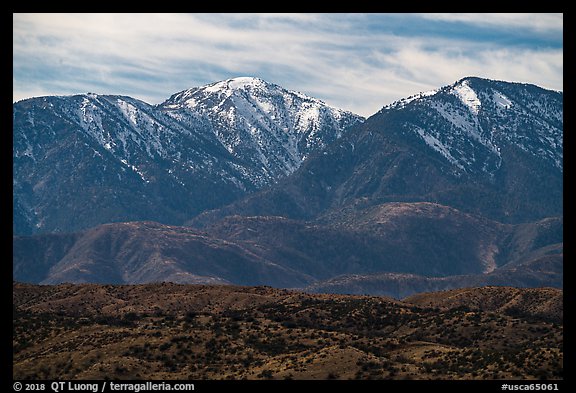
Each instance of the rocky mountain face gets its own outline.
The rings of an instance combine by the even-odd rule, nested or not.
[[[388,105],[367,120],[326,107],[318,101],[253,78],[238,78],[178,93],[156,108],[126,97],[92,96],[34,99],[15,104],[14,225],[32,232],[68,230],[72,233],[14,237],[14,280],[52,284],[64,282],[136,283],[163,281],[216,284],[266,285],[320,292],[388,295],[399,299],[418,292],[487,285],[540,286],[563,287],[563,96],[531,85],[467,78],[432,92],[422,93]],[[109,223],[141,219],[164,222]],[[168,225],[190,219],[187,227]],[[52,143],[38,143],[35,138],[48,138]],[[74,123],[78,116],[93,120]],[[26,127],[41,131],[25,134]],[[76,231],[102,222],[107,224]]]
[[[318,100],[255,78],[236,78],[177,93],[161,105],[153,106],[129,97],[89,94],[67,97],[43,97],[16,102],[13,108],[14,233],[21,234],[56,232],[69,232],[109,222],[149,220],[178,224],[205,210],[229,203],[247,193],[273,183],[297,169],[307,157],[341,136],[348,127],[364,120],[360,116],[330,107]]]

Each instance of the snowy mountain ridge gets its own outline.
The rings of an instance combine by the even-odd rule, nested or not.
[[[181,149],[187,145],[201,146],[205,138],[201,137],[202,128],[206,126],[199,117],[193,128],[181,126],[178,122],[146,103],[130,97],[89,93],[75,96],[44,97],[36,99],[44,102],[43,109],[50,108],[57,117],[69,126],[86,135],[89,141],[88,145],[97,144],[127,168],[137,173],[146,183],[145,162],[149,159],[158,159],[191,167],[200,160],[210,161],[212,155],[204,153],[201,148],[192,149]],[[52,124],[48,124],[42,129],[55,137],[57,131]],[[35,149],[42,149],[41,145],[32,146],[28,144],[26,150],[32,156]],[[102,155],[100,149],[95,146],[90,146],[95,155]],[[34,111],[29,116],[29,124],[34,126]],[[15,156],[19,157],[19,149],[14,148]],[[26,133],[22,133],[22,138],[28,140]],[[166,174],[172,175],[173,171]]]
[[[207,140],[216,147],[220,144],[234,157],[227,164],[229,170],[234,172],[233,180],[240,188],[244,189],[268,185],[296,170],[310,153],[325,146],[340,136],[345,128],[363,120],[360,116],[328,106],[321,101],[298,93],[286,90],[257,78],[242,77],[214,83],[203,87],[190,89],[174,95],[165,103],[155,106],[130,97],[89,93],[70,97],[47,97],[48,106],[57,110],[67,121],[76,125],[89,137],[113,155],[128,168],[139,174],[143,181],[147,182],[144,165],[137,155],[142,154],[151,159],[157,158],[165,160],[185,171],[209,170],[217,164],[211,155],[196,151],[191,157],[186,157],[188,151],[182,149],[182,138],[201,139]],[[16,156],[25,155],[33,156],[33,146],[28,145],[23,152],[15,151]],[[166,176],[177,177],[177,168],[167,170]],[[113,116],[114,127],[105,123]]]
[[[398,101],[366,119],[326,106],[320,101],[255,78],[242,77],[185,90],[156,106],[124,96],[88,94],[65,97],[40,97],[13,104],[13,261],[14,279],[30,282],[89,282],[130,283],[152,281],[270,285],[315,290],[372,292],[385,286],[421,291],[440,284],[444,288],[481,285],[562,286],[563,240],[563,94],[530,85],[467,77],[450,85]]]
[[[340,137],[347,127],[363,121],[362,117],[326,105],[320,101],[256,78],[235,78],[175,94],[163,104],[151,105],[131,97],[90,93],[71,96],[49,96],[23,100],[13,105],[14,204],[18,210],[15,214],[16,227],[22,227],[24,232],[74,230],[79,229],[76,225],[92,225],[119,220],[152,219],[170,223],[179,223],[199,212],[230,202],[246,193],[271,184],[295,171],[307,157]],[[72,217],[64,217],[68,205],[88,204],[93,201],[105,205],[109,216],[86,213],[85,224],[74,224],[69,228]],[[47,218],[52,214],[61,217],[63,222]],[[132,198],[139,198],[131,206]],[[63,198],[59,193],[69,193]]]

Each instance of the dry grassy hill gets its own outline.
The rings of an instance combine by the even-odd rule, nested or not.
[[[416,294],[403,300],[406,302],[422,306],[431,306],[452,309],[458,307],[467,307],[473,310],[478,310],[528,318],[535,318],[562,323],[563,319],[563,291],[555,288],[526,288],[496,287],[484,287],[482,288],[466,288],[440,292]]]
[[[545,289],[484,288],[423,295],[402,302],[381,297],[308,294],[265,287],[211,286],[167,284],[125,285],[120,286],[96,284],[44,286],[13,283],[13,378],[19,379],[375,379],[561,379],[563,371],[563,343],[561,291]],[[512,305],[525,311],[510,314]],[[492,306],[485,299],[495,299]]]

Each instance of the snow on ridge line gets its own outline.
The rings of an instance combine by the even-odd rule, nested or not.
[[[261,79],[253,77],[237,77],[228,80],[227,83],[230,88],[235,89],[244,88],[248,86],[262,86],[262,85],[266,86],[267,84],[266,82]]]
[[[248,77],[242,77],[218,82],[204,87],[189,89],[178,98],[191,110],[198,108],[203,111],[200,102],[204,103],[204,98],[208,95],[215,94],[222,105],[225,99],[233,95],[238,90],[245,86],[264,86],[263,93],[259,94],[258,90],[254,91],[246,91],[247,95],[243,94],[239,97],[241,100],[260,108],[264,113],[274,115],[274,106],[269,99],[269,95],[281,94],[284,98],[285,106],[285,110],[296,115],[295,117],[306,118],[310,119],[310,110],[313,109],[315,113],[314,120],[318,122],[321,108],[324,108],[338,121],[346,115],[355,116],[363,120],[364,118],[353,113],[339,108],[333,107],[316,98],[308,96],[299,92],[285,89],[280,86],[266,82],[258,78]],[[165,107],[173,109],[177,108],[180,104],[170,104]],[[296,114],[300,113],[300,117]]]
[[[399,109],[403,108],[411,102],[422,98],[429,97],[434,95],[440,91],[440,89],[434,89],[432,90],[424,91],[408,97],[397,100],[388,105],[384,106],[383,109]]]
[[[182,121],[196,113],[212,125],[210,129],[220,144],[234,157],[241,153],[255,162],[260,162],[262,176],[272,179],[277,175],[285,176],[295,171],[312,150],[323,148],[329,141],[341,137],[344,126],[365,119],[354,113],[330,106],[315,98],[254,77],[238,77],[217,82],[201,87],[192,88],[176,94],[157,107],[170,110],[165,113],[170,117]],[[329,128],[335,129],[333,135],[328,132]]]
[[[332,106],[317,98],[305,94],[295,90],[290,90],[276,84],[269,82],[257,77],[245,76],[228,79],[202,86],[190,88],[174,95],[168,99],[165,103],[157,105],[169,109],[177,109],[182,106],[186,106],[192,110],[200,106],[200,103],[207,97],[211,95],[216,99],[222,102],[229,97],[241,93],[242,98],[250,102],[254,100],[256,104],[262,103],[261,98],[279,95],[283,96],[289,110],[296,99],[303,101],[303,102],[324,107],[331,112],[331,114],[339,120],[345,115],[355,116],[364,121],[365,117],[356,114],[350,111]]]
[[[239,178],[243,182],[263,185],[295,171],[312,151],[323,148],[328,142],[338,138],[343,134],[343,126],[364,120],[360,116],[328,105],[317,99],[256,78],[245,77],[232,80],[217,82],[204,88],[189,89],[175,94],[163,104],[151,105],[139,100],[119,95],[106,95],[84,94],[76,96],[63,110],[81,130],[115,157],[127,168],[136,173],[146,182],[148,176],[131,150],[136,149],[146,156],[174,159],[180,132],[193,128],[199,119],[198,131],[214,133],[214,143],[219,143],[234,156],[244,155],[260,166],[254,173],[247,171]],[[252,128],[260,130],[243,143],[238,143],[246,130],[249,134]],[[226,95],[241,86],[247,86],[223,105]]]
[[[252,87],[267,87],[271,84],[259,78],[253,77],[238,77],[220,81],[200,87],[188,89],[187,91],[191,91],[193,92],[201,90],[211,93],[217,93],[223,91],[230,90],[234,91],[244,89],[249,86]]]

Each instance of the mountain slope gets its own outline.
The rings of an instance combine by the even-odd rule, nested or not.
[[[18,143],[15,147],[15,229],[34,222],[37,230],[61,231],[71,227],[143,216],[179,223],[203,210],[228,202],[275,179],[276,183],[220,209],[204,212],[189,222],[197,229],[142,222],[102,225],[66,236],[14,237],[14,270],[16,280],[50,283],[87,281],[123,283],[166,281],[295,287],[315,291],[383,294],[400,297],[423,291],[485,285],[562,286],[563,236],[563,151],[562,94],[523,84],[467,78],[437,90],[398,101],[340,135],[336,128],[354,123],[343,114],[321,106],[320,102],[253,78],[238,78],[180,92],[155,108],[130,98],[94,95],[30,100],[14,105]],[[34,166],[41,161],[41,172]]]
[[[538,318],[559,323],[563,322],[563,291],[553,288],[529,288],[525,289],[500,287],[486,287],[484,288],[469,288],[433,293],[423,293],[403,299],[404,302],[421,306],[455,308],[464,306],[472,310],[479,310],[514,316]]]
[[[210,173],[195,173],[190,165],[197,162],[216,163],[219,158],[229,166],[232,162],[227,152],[209,135],[183,128],[170,118],[156,112],[150,105],[126,97],[89,95],[68,97],[47,97],[27,100],[14,104],[14,126],[13,173],[15,209],[14,218],[14,229],[27,228],[27,232],[60,232],[83,228],[106,222],[134,220],[143,217],[170,222],[177,221],[184,211],[197,212],[201,207],[209,207],[198,192],[230,193],[225,201],[232,201],[234,196],[240,195],[225,177],[209,177]],[[195,194],[188,192],[182,179],[195,184]]]
[[[486,274],[470,274],[441,277],[434,277],[405,273],[391,273],[387,272],[368,274],[350,274],[334,277],[330,279],[316,282],[304,288],[306,292],[362,295],[366,294],[392,297],[400,299],[423,292],[442,291],[463,288],[493,286],[511,286],[519,288],[539,288],[544,287],[563,288],[563,256],[561,248],[557,253],[546,255],[530,261],[513,266],[504,266]]]
[[[371,273],[347,273],[324,280],[320,280],[306,287],[306,291],[318,293],[365,294],[389,296],[399,299],[417,293],[468,287],[478,287],[490,285],[525,287],[563,287],[563,217],[547,218],[530,224],[507,225],[483,222],[477,219],[463,219],[457,215],[446,216],[445,212],[438,214],[429,214],[436,219],[425,221],[414,221],[415,232],[408,230],[414,236],[409,241],[391,225],[382,225],[379,216],[373,211],[397,209],[394,203],[360,210],[352,206],[341,212],[330,215],[329,220],[342,227],[336,220],[341,219],[344,225],[363,229],[368,233],[387,232],[391,238],[397,238],[406,248],[413,247],[419,257],[411,258],[426,266],[433,257],[432,251],[439,253],[439,259],[445,263],[450,260],[461,269],[472,261],[476,261],[478,267],[485,267],[484,271],[469,269],[443,276],[428,274],[426,267],[411,271],[387,270]],[[404,220],[415,213],[408,212],[398,216]],[[443,213],[444,219],[438,219]],[[432,245],[427,244],[427,238]]]
[[[510,229],[498,223],[465,214],[441,205],[426,203],[390,203],[361,210],[352,219],[344,214],[337,219],[332,216],[330,223],[302,222],[275,217],[231,217],[204,229],[215,236],[231,241],[240,241],[256,254],[264,253],[268,258],[309,274],[318,279],[324,279],[347,273],[403,272],[435,276],[490,272],[498,266],[499,238]]]
[[[271,188],[250,196],[228,207],[204,214],[191,221],[191,225],[206,225],[230,214],[282,216],[299,219],[311,219],[328,211],[352,204],[359,200],[375,204],[393,201],[428,201],[454,207],[465,212],[481,215],[498,221],[513,223],[527,222],[562,214],[563,168],[563,101],[562,93],[542,89],[532,85],[494,81],[476,78],[465,78],[452,85],[389,105],[328,147],[324,153],[306,161],[294,175]]]
[[[273,183],[297,169],[306,157],[341,136],[347,127],[362,121],[361,117],[328,106],[320,101],[255,78],[238,78],[178,93],[161,105],[153,106],[129,97],[89,94],[66,97],[43,97],[21,101],[13,105],[13,126],[14,230],[16,234],[75,231],[102,223],[148,219],[172,224],[179,223],[205,210],[229,203],[249,192]]]
[[[168,226],[150,222],[135,222],[131,223],[104,224],[81,233],[66,235],[38,235],[30,237],[15,237],[14,242],[14,278],[21,281],[53,284],[65,282],[122,283],[170,282],[187,283],[257,285],[265,283],[279,287],[292,286],[296,283],[305,284],[312,281],[302,273],[284,267],[244,249],[241,245],[216,238],[189,228]],[[50,248],[64,251],[52,257],[48,256]],[[44,276],[34,268],[40,264],[45,265]]]
[[[202,231],[184,227],[173,227],[150,222],[107,224],[68,236],[41,235],[14,238],[14,278],[19,281],[49,283],[71,282],[134,283],[169,281],[186,283],[201,282],[209,283],[218,282],[245,285],[271,285],[285,287],[299,287],[344,274],[355,273],[373,273],[388,271],[438,276],[488,272],[495,269],[499,244],[498,239],[509,230],[500,224],[467,215],[443,206],[428,204],[394,204],[380,207],[377,214],[362,225],[343,226],[301,222],[277,217],[232,217]],[[48,266],[33,275],[34,266]],[[52,249],[62,250],[56,254]]]
[[[325,222],[305,222],[276,217],[230,217],[202,231],[190,228],[169,226],[148,222],[105,224],[83,232],[68,235],[56,234],[14,237],[13,278],[18,281],[51,284],[65,282],[140,283],[166,281],[185,283],[230,283],[240,285],[269,285],[288,288],[304,288],[312,292],[321,292],[387,295],[400,298],[417,292],[483,285],[547,286],[562,287],[562,220],[549,219],[531,224],[507,225],[466,214],[445,206],[427,203],[389,203],[360,210],[352,221],[349,217],[350,211],[335,213]]]

